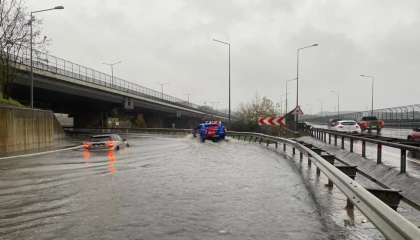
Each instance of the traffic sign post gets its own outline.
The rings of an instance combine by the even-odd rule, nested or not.
[[[301,110],[300,106],[298,106],[292,111],[292,115],[298,115],[299,116],[304,115],[303,111]]]

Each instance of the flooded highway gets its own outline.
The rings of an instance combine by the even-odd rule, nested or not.
[[[213,143],[207,142],[203,144],[190,137],[166,137],[127,135],[131,148],[119,151],[86,152],[82,150],[72,150],[25,158],[0,160],[0,239],[336,239],[334,229],[319,208],[313,196],[292,160],[260,145],[237,141]]]

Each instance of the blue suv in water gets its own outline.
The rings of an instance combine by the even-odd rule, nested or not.
[[[193,131],[193,137],[195,138],[200,137],[200,142],[205,142],[205,140],[210,140],[214,142],[217,141],[225,139],[226,135],[226,128],[220,124],[216,123],[205,123],[197,126]]]

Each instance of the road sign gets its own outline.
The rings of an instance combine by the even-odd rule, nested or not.
[[[298,106],[293,110],[292,115],[300,115],[298,116],[304,115],[303,111],[301,110],[300,106]]]
[[[260,117],[258,121],[259,126],[260,125],[269,126],[285,126],[285,118],[283,117]]]

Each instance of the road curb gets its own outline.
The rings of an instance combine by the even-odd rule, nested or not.
[[[35,153],[20,155],[6,157],[2,157],[1,156],[0,161],[3,160],[18,158],[21,158],[35,156],[51,153],[59,152],[62,151],[71,150],[83,147],[83,145],[81,145],[77,146],[68,148],[54,150],[48,151],[43,152]]]

